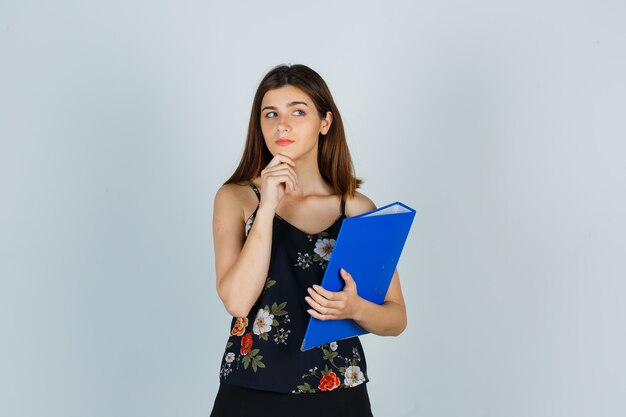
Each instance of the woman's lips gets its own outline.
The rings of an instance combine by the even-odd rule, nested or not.
[[[286,146],[292,143],[293,143],[293,141],[289,139],[285,138],[281,138],[274,143],[278,144],[280,146]]]

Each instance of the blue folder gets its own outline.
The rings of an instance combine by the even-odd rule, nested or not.
[[[344,282],[339,273],[341,267],[351,274],[356,283],[359,296],[377,304],[383,303],[415,215],[415,210],[399,202],[396,202],[372,211],[344,219],[321,284],[323,288],[332,291],[339,291],[343,288]],[[368,332],[350,319],[324,321],[311,317],[301,347],[301,352],[326,343],[364,334]]]

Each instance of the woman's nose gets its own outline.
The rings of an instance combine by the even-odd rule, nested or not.
[[[277,127],[278,131],[283,132],[283,131],[287,131],[290,129],[290,125],[289,124],[286,116],[279,116]]]

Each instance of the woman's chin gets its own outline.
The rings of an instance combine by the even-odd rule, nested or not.
[[[295,154],[286,149],[276,149],[274,150],[270,150],[270,151],[274,157],[275,156],[278,154],[286,156],[295,161],[297,159],[298,155]]]

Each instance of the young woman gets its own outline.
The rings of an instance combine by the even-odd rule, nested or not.
[[[301,353],[300,348],[310,316],[321,320],[352,319],[369,332],[379,335],[399,335],[406,327],[406,313],[398,275],[396,270],[383,305],[377,305],[359,297],[356,285],[349,271],[340,271],[345,284],[340,292],[326,291],[320,284],[343,219],[376,208],[371,200],[356,190],[362,182],[355,177],[341,118],[327,85],[315,71],[304,65],[282,66],[273,69],[263,78],[254,97],[244,152],[236,171],[217,192],[214,207],[213,230],[218,294],[226,309],[233,317],[220,371],[220,385],[211,417],[262,416],[360,416],[372,416],[365,382],[368,378],[365,357],[358,337],[340,340]]]

